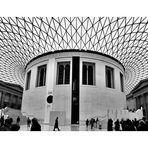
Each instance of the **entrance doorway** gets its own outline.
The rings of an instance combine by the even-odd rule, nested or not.
[[[78,57],[72,57],[72,103],[71,118],[71,124],[79,124],[79,64],[80,58]]]

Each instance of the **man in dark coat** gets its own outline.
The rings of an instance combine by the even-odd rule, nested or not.
[[[112,119],[108,119],[107,131],[113,131],[113,120]]]
[[[53,131],[55,131],[55,129],[58,129],[59,132],[60,130],[58,126],[58,116],[55,121],[55,123]]]
[[[21,123],[20,122],[20,117],[18,115],[17,120],[17,124]]]
[[[88,129],[89,122],[88,118],[86,121],[86,126]]]
[[[27,128],[30,128],[31,121],[29,117],[27,119]]]
[[[120,123],[118,119],[115,121],[115,131],[119,131],[120,129]]]

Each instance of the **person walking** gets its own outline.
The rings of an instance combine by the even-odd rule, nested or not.
[[[97,116],[96,123],[96,129],[98,127],[98,123],[99,121]]]
[[[27,129],[31,128],[30,127],[31,121],[29,117],[27,119]]]
[[[16,122],[17,120],[17,124],[21,123],[20,122],[20,117],[18,115]]]
[[[88,130],[89,121],[87,118],[86,123],[86,127]]]
[[[92,130],[94,126],[94,119],[92,117],[90,121],[91,129]]]
[[[60,131],[58,124],[58,116],[55,121],[55,123],[53,131],[55,131],[55,129],[59,129],[57,130]]]

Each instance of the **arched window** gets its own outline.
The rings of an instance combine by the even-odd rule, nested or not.
[[[124,84],[123,75],[124,74],[120,73],[120,81],[121,91],[124,92]]]
[[[92,63],[83,62],[83,72],[82,83],[85,85],[95,85],[95,71],[94,73],[95,69],[95,65],[96,64]]]
[[[27,74],[26,82],[26,86],[25,88],[27,91],[30,87],[30,82],[31,76],[31,72],[30,70]]]
[[[114,69],[110,67],[106,66],[106,87],[113,88],[114,88]]]
[[[46,65],[43,65],[38,67],[37,80],[37,86],[36,84],[37,87],[41,86],[45,86],[46,78]]]
[[[57,67],[57,84],[69,84],[70,82],[70,62],[58,62]]]
[[[40,72],[40,81],[39,86],[44,86],[45,84],[45,69],[43,67]]]

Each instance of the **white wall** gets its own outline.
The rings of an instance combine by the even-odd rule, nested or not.
[[[61,57],[60,59],[60,55],[58,56],[56,56],[55,63],[55,69],[54,74],[55,72],[54,83],[54,91],[53,95],[54,93],[53,106],[53,111],[59,111],[63,112],[64,111],[66,115],[66,124],[70,124],[71,122],[71,92],[72,90],[71,86],[72,80],[72,59],[68,57]],[[69,61],[70,63],[70,84],[62,85],[58,85],[56,84],[57,74],[57,64],[58,62],[62,62],[65,61]]]
[[[27,69],[26,73],[31,70],[31,76],[30,85],[30,89],[28,90],[24,90],[23,94],[22,105],[22,113],[24,113],[28,116],[38,117],[36,118],[43,120],[44,118],[45,103],[46,97],[47,96],[46,93],[46,85],[41,87],[36,87],[37,70],[37,67],[42,65],[47,64],[47,61],[43,61],[45,62],[41,62]],[[46,78],[47,80],[47,76],[46,74]],[[24,79],[26,80],[26,78]],[[26,81],[24,82],[26,83]]]
[[[80,118],[81,122],[85,121],[88,118],[99,116],[102,116],[106,114],[108,109],[122,109],[126,107],[126,99],[125,95],[120,89],[120,72],[123,73],[117,66],[119,66],[119,64],[117,62],[116,65],[111,64],[112,61],[109,59],[106,61],[111,63],[107,63],[100,60],[104,60],[102,58],[96,59],[81,58],[80,63],[81,74],[80,77]],[[82,85],[82,62],[86,61],[84,62],[90,62],[95,63],[96,79],[96,85],[92,86],[86,85]],[[105,72],[105,66],[109,66],[113,68],[114,68],[115,88],[108,88],[106,87]]]

